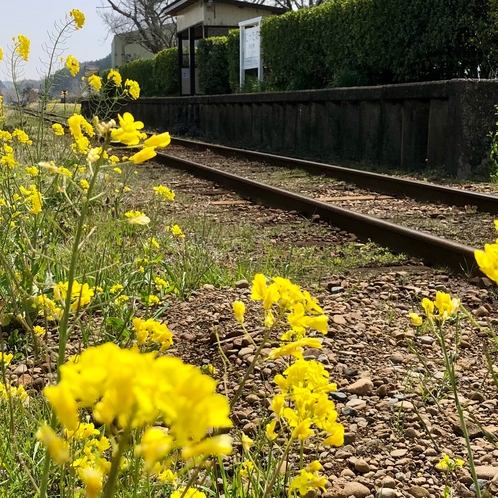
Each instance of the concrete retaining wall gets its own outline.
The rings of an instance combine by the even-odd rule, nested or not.
[[[425,167],[444,169],[451,175],[463,178],[483,170],[487,165],[489,154],[489,133],[496,128],[495,105],[498,101],[498,81],[456,80],[409,84],[289,92],[165,98],[146,98],[127,103],[121,111],[127,110],[151,128],[169,131],[174,134],[189,135],[226,144],[257,148],[275,153],[312,157],[327,161],[338,159],[360,161],[364,160],[404,169],[421,169]],[[85,113],[91,116],[90,105],[87,101],[83,107]]]

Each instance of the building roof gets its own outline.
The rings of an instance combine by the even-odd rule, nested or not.
[[[269,11],[275,14],[282,14],[288,11],[286,8],[272,6],[237,0],[211,0],[217,3],[222,3],[240,7],[241,8],[245,8],[263,10]],[[164,12],[164,14],[174,16],[189,6],[193,4],[198,2],[200,0],[176,0],[170,4]],[[207,3],[208,0],[203,1]]]

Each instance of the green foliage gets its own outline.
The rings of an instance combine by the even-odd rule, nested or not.
[[[128,79],[134,80],[139,83],[141,91],[140,93],[142,97],[147,97],[154,96],[155,93],[153,73],[154,69],[154,63],[153,59],[139,59],[123,65],[122,65],[119,70],[123,79],[123,83]]]
[[[292,90],[333,86],[397,83],[467,77],[488,76],[496,71],[498,52],[498,33],[495,22],[498,18],[498,0],[416,0],[409,2],[402,0],[332,0],[319,6],[265,19],[262,26],[262,47],[269,85],[281,90]]]
[[[236,92],[239,91],[240,69],[240,29],[234,29],[229,32],[227,39],[227,54],[228,60],[229,82],[232,92]]]
[[[227,49],[228,37],[211,37],[200,40],[196,51],[199,74],[199,85],[202,91],[208,94],[223,94],[230,93],[228,52]]]
[[[156,54],[153,59],[141,59],[122,65],[119,70],[123,79],[123,84],[128,78],[137,81],[140,85],[142,97],[163,96],[170,96],[179,94],[178,67],[178,49],[174,47],[162,51]]]
[[[174,47],[163,50],[155,55],[154,60],[153,78],[154,86],[154,96],[169,96],[179,94],[179,79],[178,56],[178,49]]]

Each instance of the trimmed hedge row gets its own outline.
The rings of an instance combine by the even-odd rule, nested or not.
[[[261,32],[267,83],[275,89],[288,90],[369,84],[380,84],[447,79],[461,77],[487,76],[497,63],[498,38],[495,20],[498,14],[498,2],[494,0],[331,0],[319,6],[268,18],[263,21]]]
[[[119,69],[124,81],[130,79],[137,81],[141,89],[141,96],[145,97],[156,96],[170,96],[179,94],[178,67],[178,49],[174,47],[162,51],[158,53],[151,59],[139,59],[123,65]]]
[[[229,67],[227,51],[227,37],[211,37],[200,40],[196,49],[199,84],[200,89],[207,94],[223,94],[230,93],[229,72]]]

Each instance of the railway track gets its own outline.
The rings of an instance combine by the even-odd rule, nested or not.
[[[369,239],[395,251],[403,252],[422,259],[428,264],[440,266],[453,272],[470,276],[481,275],[476,265],[471,245],[435,235],[350,209],[331,203],[330,199],[342,202],[341,197],[317,198],[240,175],[222,168],[210,166],[186,157],[187,153],[180,154],[172,148],[173,152],[158,152],[155,161],[166,166],[186,171],[196,176],[216,183],[235,192],[243,198],[270,207],[293,211],[316,220],[320,219],[355,234],[362,240]],[[258,152],[175,138],[171,144],[197,152],[208,151],[224,157],[244,159],[253,163],[303,170],[311,174],[353,184],[368,191],[374,200],[389,196],[394,199],[412,199],[469,208],[492,214],[498,214],[498,197],[491,195],[402,178],[384,175]],[[60,118],[48,114],[45,118],[52,122],[60,122]],[[363,199],[369,195],[362,194]]]

